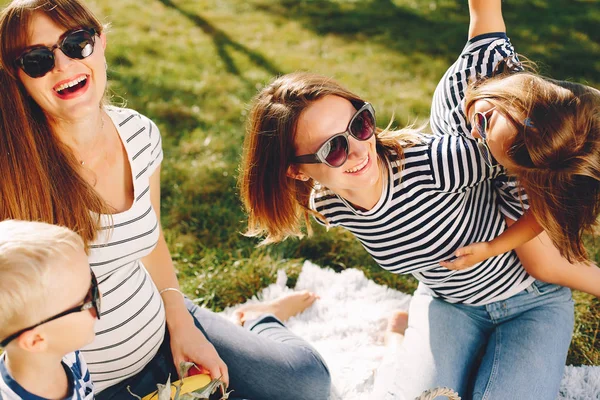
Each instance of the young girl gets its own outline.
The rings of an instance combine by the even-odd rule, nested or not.
[[[600,296],[600,269],[591,264],[583,244],[583,233],[593,234],[600,208],[600,116],[597,111],[600,104],[600,92],[594,88],[569,82],[550,80],[525,71],[512,49],[499,48],[494,55],[496,65],[478,63],[472,57],[465,62],[457,62],[448,70],[436,89],[432,107],[431,126],[436,132],[462,135],[475,138],[480,144],[481,154],[489,167],[502,166],[518,182],[519,188],[505,176],[498,178],[502,211],[508,217],[507,222],[510,226],[530,204],[532,206],[515,225],[490,242],[472,244],[456,251],[457,260],[440,262],[446,268],[461,269],[516,248],[519,257],[530,274],[547,282],[556,283]],[[489,3],[487,8],[472,8],[471,32],[477,34],[475,20],[485,18],[494,26],[504,29],[500,4]],[[505,71],[487,79],[482,71],[503,66]],[[567,260],[578,262],[571,265]],[[535,241],[527,242],[538,235]]]
[[[573,325],[573,304],[569,289],[536,280],[525,271],[515,253],[511,251],[489,258],[467,270],[450,270],[439,265],[467,243],[491,241],[506,229],[503,213],[516,203],[500,167],[488,167],[481,153],[483,144],[465,136],[471,129],[465,117],[463,130],[453,129],[460,124],[452,119],[460,107],[463,94],[450,84],[449,76],[466,79],[477,72],[488,76],[500,62],[515,53],[506,36],[499,1],[470,1],[471,16],[470,39],[457,62],[441,82],[437,94],[432,115],[442,115],[443,127],[435,127],[433,136],[407,130],[393,132],[376,129],[373,106],[328,78],[306,73],[290,74],[277,79],[257,95],[250,117],[240,176],[241,195],[249,214],[249,235],[268,235],[263,243],[279,241],[287,237],[301,235],[300,223],[314,214],[320,222],[349,229],[383,268],[395,273],[411,273],[421,282],[410,305],[409,326],[399,352],[403,362],[395,375],[405,398],[413,398],[430,387],[449,386],[466,397],[494,399],[517,398],[554,399],[557,395]],[[500,112],[482,108],[483,103],[468,112],[479,111],[492,122],[497,122]]]

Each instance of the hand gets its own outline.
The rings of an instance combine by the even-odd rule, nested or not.
[[[465,269],[485,260],[495,255],[493,253],[489,242],[478,242],[458,249],[455,253],[456,259],[452,261],[444,261],[440,262],[441,266],[451,270],[460,270]]]
[[[179,366],[182,361],[187,361],[195,363],[200,369],[210,374],[212,379],[220,378],[228,387],[229,383],[228,368],[220,357],[214,347],[206,338],[203,334],[192,322],[184,325],[178,325],[176,329],[169,330],[170,338],[171,350],[176,369],[179,370]]]

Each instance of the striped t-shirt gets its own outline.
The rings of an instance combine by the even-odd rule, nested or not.
[[[71,400],[92,400],[94,397],[94,386],[90,378],[90,375],[85,362],[80,353],[77,351],[65,355],[62,360],[62,364],[67,376],[70,387],[69,395],[64,399]],[[5,361],[6,354],[0,355],[0,400],[43,400],[46,398],[32,394],[25,389],[17,382],[13,378],[8,371]]]
[[[89,263],[98,279],[102,297],[101,319],[96,322],[96,339],[82,350],[97,391],[101,390],[141,371],[157,352],[165,334],[165,313],[163,303],[151,278],[140,259],[150,253],[156,245],[159,235],[159,223],[150,198],[149,178],[161,163],[163,155],[159,130],[151,120],[132,110],[107,106],[107,112],[117,129],[131,165],[134,193],[134,201],[129,210],[116,214],[101,216],[103,227],[90,247]]]
[[[505,299],[528,287],[534,279],[526,273],[514,251],[491,258],[461,271],[449,270],[440,266],[438,262],[453,258],[454,251],[461,247],[475,242],[490,241],[507,228],[499,206],[500,202],[495,179],[502,178],[501,167],[488,168],[480,155],[477,142],[455,131],[458,119],[447,124],[437,121],[432,122],[434,134],[420,136],[421,143],[405,149],[403,160],[386,160],[387,175],[379,202],[369,211],[360,211],[327,188],[317,188],[311,198],[311,207],[323,215],[331,226],[341,226],[352,232],[381,267],[395,273],[411,273],[438,296],[451,303],[482,305]],[[452,89],[444,95],[447,81],[461,70],[496,63],[501,59],[493,48],[511,47],[506,37],[498,35],[497,39],[477,37],[468,42],[457,62],[447,72],[435,92],[432,116],[454,117],[453,113],[439,107],[446,107],[452,111],[457,109],[454,105],[462,101],[463,92]],[[469,125],[465,124],[465,131],[469,133]]]
[[[433,97],[430,122],[433,132],[448,135],[460,135],[465,137],[472,138],[470,121],[466,117],[464,107],[465,91],[470,81],[479,77],[487,77],[492,76],[502,61],[511,66],[512,70],[523,70],[511,42],[503,32],[481,34],[470,40],[457,60],[447,71],[439,83]],[[519,189],[515,180],[503,173],[499,175],[494,179],[499,198],[499,206],[503,214],[515,220],[519,218],[528,207],[527,197],[525,193]]]

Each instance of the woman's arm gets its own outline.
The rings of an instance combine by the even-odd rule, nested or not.
[[[469,27],[468,40],[479,35],[492,32],[506,32],[506,27],[503,19],[501,5],[501,0],[469,0],[470,23]]]
[[[171,349],[175,365],[178,371],[181,361],[191,361],[209,370],[212,378],[221,378],[227,385],[229,381],[227,366],[221,359],[213,346],[195,325],[192,317],[185,306],[182,295],[176,291],[166,291],[162,293],[166,316],[166,320],[171,342]],[[150,177],[150,191],[151,201],[159,223],[159,237],[158,242],[154,250],[141,260],[159,291],[168,288],[175,288],[179,290],[179,286],[170,254],[160,224],[160,165]]]

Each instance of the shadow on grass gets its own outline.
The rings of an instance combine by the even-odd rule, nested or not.
[[[428,18],[415,10],[399,6],[390,0],[365,0],[353,2],[344,2],[325,0],[302,1],[292,0],[273,1],[269,0],[257,0],[255,4],[257,9],[289,19],[298,21],[307,29],[313,30],[320,35],[334,34],[353,40],[383,44],[388,49],[408,54],[422,53],[432,57],[442,57],[450,62],[455,59],[464,42],[468,20],[465,7],[457,3],[456,7],[465,9],[464,13],[453,11],[450,18],[446,18],[445,12],[435,12]]]
[[[541,73],[559,79],[569,79],[598,86],[600,82],[600,65],[597,61],[600,57],[600,31],[596,28],[600,23],[600,2],[596,0],[577,0],[573,1],[555,0],[524,2],[512,0],[503,5],[508,31],[518,51],[536,62],[540,63]]]
[[[419,7],[398,6],[393,0],[365,0],[359,1],[309,0],[254,0],[255,8],[287,19],[299,21],[304,27],[321,35],[333,34],[355,41],[370,42],[380,44],[391,50],[412,55],[421,54],[428,57],[444,60],[450,65],[456,58],[466,41],[469,19],[467,2],[462,0],[450,1],[418,1]],[[600,64],[596,62],[600,57],[600,30],[595,28],[600,24],[599,0],[538,0],[525,2],[518,0],[503,1],[504,15],[509,34],[518,52],[541,64],[543,73],[547,73],[559,79],[570,79],[598,84],[600,80]]]
[[[138,74],[133,74],[129,71],[109,70],[109,90],[110,102],[115,105],[134,109],[150,118],[160,126],[167,128],[162,132],[165,145],[168,149],[175,149],[193,130],[200,130],[204,132],[211,132],[218,128],[214,121],[208,120],[201,111],[195,111],[195,107],[199,107],[207,99],[199,95],[197,91],[190,87],[174,85],[172,81],[167,83],[156,80],[150,80],[145,76]],[[231,125],[239,124],[239,114],[232,115],[224,113],[220,120]],[[241,92],[246,96],[250,96],[252,92],[250,88]],[[233,151],[237,149],[232,143]],[[114,58],[118,59],[119,55]]]
[[[281,71],[266,58],[259,53],[250,49],[234,40],[226,33],[213,25],[208,21],[197,14],[191,13],[183,9],[169,0],[159,0],[162,4],[179,12],[193,22],[208,35],[212,38],[217,51],[224,63],[229,73],[239,76],[243,79],[242,73],[236,65],[230,53],[230,49],[240,52],[246,56],[256,65],[264,69],[272,75],[280,75]]]

